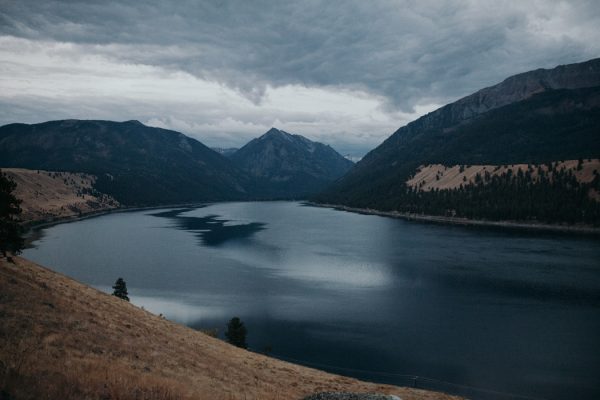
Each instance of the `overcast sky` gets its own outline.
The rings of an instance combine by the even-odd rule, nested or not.
[[[600,56],[600,1],[519,0],[515,1],[352,0],[268,1],[160,1],[100,0],[96,1],[0,0],[0,125],[15,122],[32,123],[64,118],[126,120],[136,119],[146,124],[181,131],[211,146],[238,147],[273,126],[330,144],[342,153],[362,156],[401,126],[423,114],[518,72],[582,61]]]

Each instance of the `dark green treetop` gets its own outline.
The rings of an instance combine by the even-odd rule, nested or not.
[[[0,251],[2,255],[6,257],[8,250],[14,254],[19,254],[24,246],[24,242],[21,236],[22,230],[19,219],[21,211],[20,205],[21,201],[14,196],[13,192],[16,187],[16,183],[5,174],[0,171]]]
[[[129,301],[128,293],[126,283],[123,279],[123,278],[119,277],[112,288],[114,289],[113,294],[113,296],[115,296],[124,300]]]
[[[247,349],[246,336],[247,330],[242,321],[237,317],[233,317],[229,322],[227,326],[227,330],[225,333],[228,342],[233,345],[242,348]]]

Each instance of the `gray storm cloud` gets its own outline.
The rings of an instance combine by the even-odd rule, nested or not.
[[[363,92],[379,98],[384,112],[412,113],[418,105],[443,104],[516,73],[536,68],[586,60],[600,55],[600,4],[596,1],[434,1],[338,1],[324,0],[284,2],[278,1],[92,1],[0,0],[0,35],[40,42],[70,43],[90,54],[102,55],[118,63],[154,66],[169,71],[181,71],[207,81],[216,82],[240,93],[260,107],[269,88],[290,85]]]

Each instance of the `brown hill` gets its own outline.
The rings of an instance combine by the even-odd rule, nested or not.
[[[327,373],[277,360],[234,347],[200,332],[171,322],[117,298],[106,294],[16,256],[14,265],[0,259],[0,390],[10,399],[157,399],[299,399],[314,392],[333,391],[375,392],[398,395],[403,399],[453,399],[457,397],[433,392],[368,383]]]
[[[22,219],[28,222],[59,218],[75,217],[83,214],[116,208],[121,205],[113,198],[97,191],[92,188],[96,178],[92,175],[80,173],[58,172],[12,168],[4,168],[1,170],[17,183],[15,194],[22,202],[21,206],[23,210]]]

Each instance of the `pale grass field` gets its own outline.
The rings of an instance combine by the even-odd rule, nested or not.
[[[368,383],[299,366],[233,347],[208,335],[169,321],[117,298],[103,293],[24,259],[15,256],[15,265],[0,259],[0,388],[16,399],[102,399],[129,400],[138,399],[161,400],[181,399],[266,400],[300,399],[309,394],[322,391],[374,392],[399,395],[403,400],[458,399],[452,396],[420,390]]]
[[[92,212],[105,210],[119,207],[119,203],[111,197],[106,195],[94,195],[89,192],[96,180],[94,176],[81,173],[59,172],[13,168],[4,168],[1,170],[17,183],[14,195],[22,201],[21,207],[23,211],[21,218],[25,221],[37,221],[50,218],[57,218],[74,217]]]
[[[405,183],[414,188],[419,188],[423,191],[429,191],[435,189],[455,189],[462,185],[474,184],[477,173],[483,177],[486,171],[492,176],[503,174],[511,170],[515,175],[520,168],[522,172],[528,171],[528,164],[490,165],[473,165],[465,166],[462,172],[459,165],[447,166],[439,164],[432,164],[420,166],[414,176]],[[555,169],[562,170],[571,170],[579,182],[588,183],[594,179],[594,169],[600,174],[600,159],[583,159],[582,170],[577,170],[578,160],[573,160],[559,161],[555,163]],[[548,169],[545,164],[532,164],[533,169],[532,176],[536,180],[538,167],[547,173]],[[590,193],[596,199],[596,193]],[[440,180],[436,179],[437,174]]]

